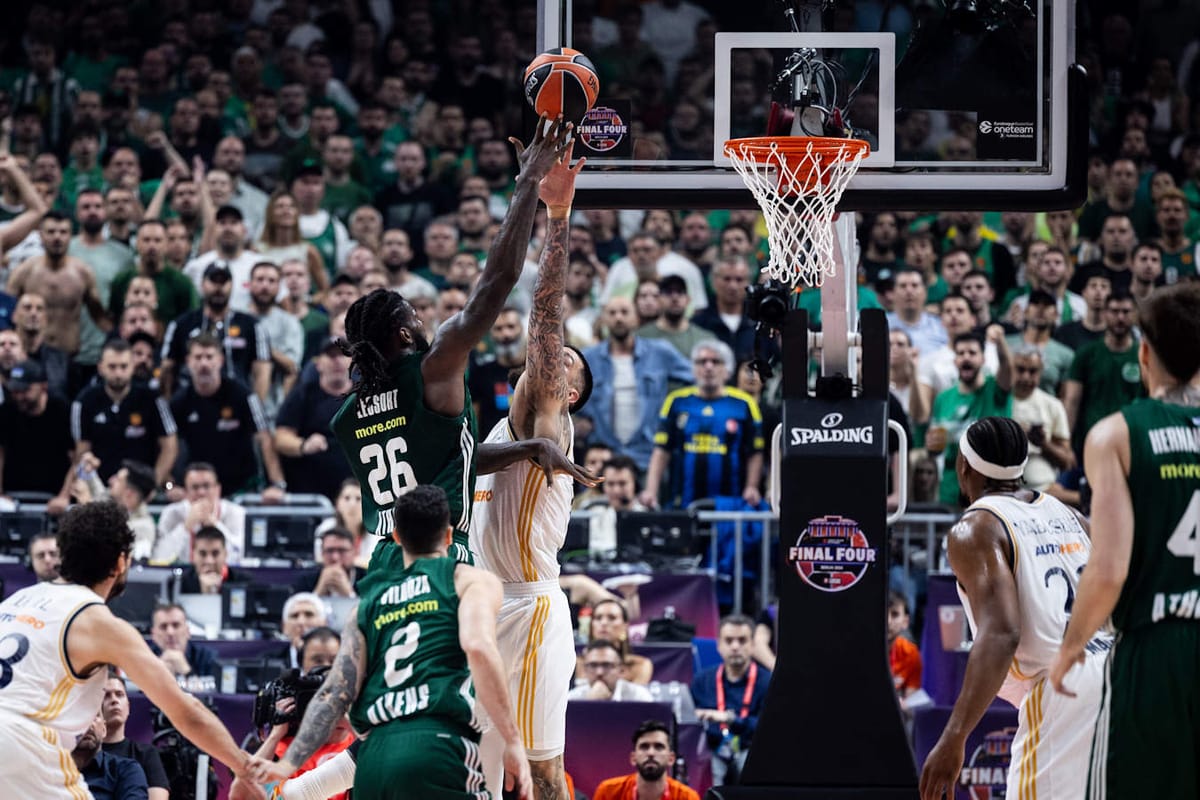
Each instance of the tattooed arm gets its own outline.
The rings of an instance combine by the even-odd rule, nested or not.
[[[335,725],[349,709],[361,690],[366,666],[365,639],[357,623],[357,604],[351,610],[343,632],[339,653],[323,684],[309,705],[299,730],[278,767],[278,773],[292,774],[314,754],[327,740]]]
[[[568,147],[561,162],[555,164],[539,187],[540,196],[548,210],[546,242],[541,255],[530,314],[527,354],[525,371],[514,392],[511,416],[517,433],[521,438],[544,437],[556,442],[565,450],[569,444],[564,438],[567,427],[564,423],[569,397],[568,369],[576,356],[564,350],[563,304],[568,253],[569,220],[576,176],[587,159],[581,158],[574,167],[569,166],[572,147]]]

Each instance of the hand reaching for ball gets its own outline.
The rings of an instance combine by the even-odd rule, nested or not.
[[[539,197],[551,212],[565,209],[569,211],[573,201],[575,190],[575,179],[587,159],[582,156],[572,168],[571,163],[574,141],[573,136],[563,151],[560,159],[554,163],[539,185]]]
[[[516,150],[521,176],[540,182],[568,148],[572,138],[574,123],[565,123],[561,115],[554,121],[543,115],[539,120],[532,140],[527,148],[517,137],[508,137]]]

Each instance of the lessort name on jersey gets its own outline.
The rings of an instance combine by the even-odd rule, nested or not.
[[[393,389],[387,391],[358,398],[357,405],[357,418],[361,420],[377,415],[394,411],[398,408],[398,390]]]

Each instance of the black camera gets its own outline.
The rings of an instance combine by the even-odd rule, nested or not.
[[[152,743],[158,752],[169,782],[170,797],[182,800],[198,800],[197,788],[201,751],[181,734],[158,707],[152,705],[151,718],[153,732]],[[207,769],[206,791],[199,800],[216,800],[220,784],[211,760]],[[216,714],[217,710],[211,697],[198,695],[197,699],[201,700],[210,711]]]
[[[781,329],[791,306],[792,290],[776,279],[764,283],[751,285],[747,288],[746,307],[746,314],[751,320],[773,329]]]
[[[253,724],[258,727],[288,724],[287,737],[294,736],[310,701],[323,683],[328,667],[318,667],[307,673],[302,673],[297,669],[291,669],[278,678],[267,683],[256,696],[253,712]],[[288,698],[293,698],[296,704],[291,711],[286,713],[278,711],[278,702]]]

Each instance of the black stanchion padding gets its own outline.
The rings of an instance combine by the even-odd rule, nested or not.
[[[779,561],[779,646],[776,666],[739,785],[710,789],[711,800],[747,800],[855,798],[870,800],[914,800],[917,796],[917,774],[892,682],[886,644],[886,609],[888,585],[888,538],[885,502],[887,494],[887,326],[882,314],[862,313],[865,391],[858,397],[836,400],[808,395],[806,381],[808,360],[803,313],[790,312],[784,334],[784,390]]]

